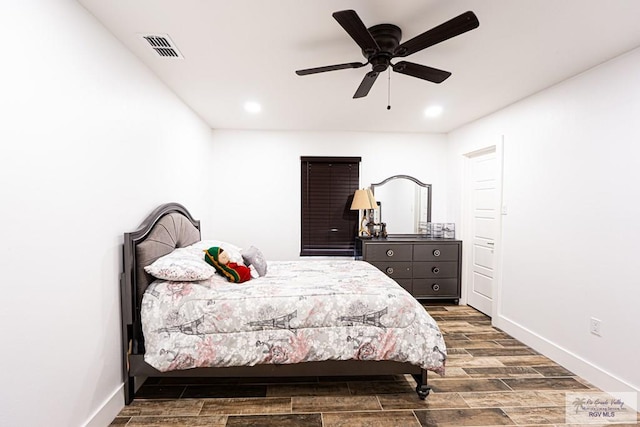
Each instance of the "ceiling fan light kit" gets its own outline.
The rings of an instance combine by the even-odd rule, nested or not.
[[[392,63],[392,59],[405,57],[439,43],[476,28],[480,25],[474,12],[468,11],[401,44],[402,30],[396,25],[384,23],[367,28],[354,10],[345,10],[332,13],[334,18],[360,47],[367,62],[354,62],[299,70],[295,73],[301,76],[337,70],[363,67],[371,64],[371,71],[366,73],[353,98],[361,98],[367,96],[379,74],[389,68],[396,72],[435,83],[441,83],[451,76],[450,72],[407,61]]]

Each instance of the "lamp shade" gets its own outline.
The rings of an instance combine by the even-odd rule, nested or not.
[[[359,210],[376,209],[377,205],[373,194],[370,189],[362,189],[360,190],[356,190],[354,194],[353,201],[351,205],[351,210]]]

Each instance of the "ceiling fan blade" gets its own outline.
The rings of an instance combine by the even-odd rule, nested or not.
[[[367,63],[351,62],[353,63],[348,63],[319,67],[307,69],[299,70],[296,71],[296,74],[301,76],[306,75],[325,72],[330,71],[346,69],[353,68],[359,68],[367,65]]]
[[[441,83],[452,75],[450,72],[426,66],[406,61],[402,61],[392,65],[393,69],[396,72],[436,83]]]
[[[379,51],[380,49],[377,43],[368,30],[362,21],[354,10],[345,10],[334,12],[332,15],[335,19],[360,47],[364,51],[368,53]]]
[[[361,98],[367,96],[371,88],[375,82],[379,74],[379,72],[371,71],[366,74],[357,90],[352,98]]]
[[[459,35],[476,28],[479,26],[479,22],[475,14],[471,10],[460,15],[409,40],[399,45],[394,52],[394,57],[404,57]]]

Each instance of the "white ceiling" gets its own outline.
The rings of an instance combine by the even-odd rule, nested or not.
[[[236,129],[313,130],[397,132],[447,132],[584,71],[640,45],[640,0],[171,0],[77,0],[85,7],[187,104],[213,128]],[[367,27],[381,23],[391,23],[401,27],[405,41],[470,9],[481,21],[478,28],[412,55],[406,60],[450,71],[453,75],[440,85],[396,73],[382,73],[366,98],[351,99],[370,66],[297,77],[294,70],[350,62],[365,62],[359,47],[332,17],[332,12],[354,8]],[[185,59],[165,59],[158,57],[140,37],[141,33],[168,34]],[[437,119],[427,119],[422,112],[433,104],[441,105],[445,112]],[[256,115],[246,114],[242,105],[250,99],[262,104],[262,112]],[[391,110],[386,108],[390,92]]]

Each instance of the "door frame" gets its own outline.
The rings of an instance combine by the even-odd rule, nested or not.
[[[494,260],[494,277],[492,301],[492,323],[494,327],[502,312],[501,305],[502,283],[502,218],[507,212],[503,194],[504,164],[504,134],[498,143],[487,145],[469,152],[462,154],[464,163],[463,172],[463,193],[462,216],[463,227],[462,240],[468,244],[463,244],[462,283],[462,301],[465,305],[468,301],[468,295],[471,290],[471,278],[467,273],[473,255],[472,248],[473,237],[472,232],[473,210],[471,200],[472,194],[471,175],[471,159],[476,156],[495,152],[496,160],[496,184],[498,192],[498,203],[497,228],[494,249],[495,253]]]

